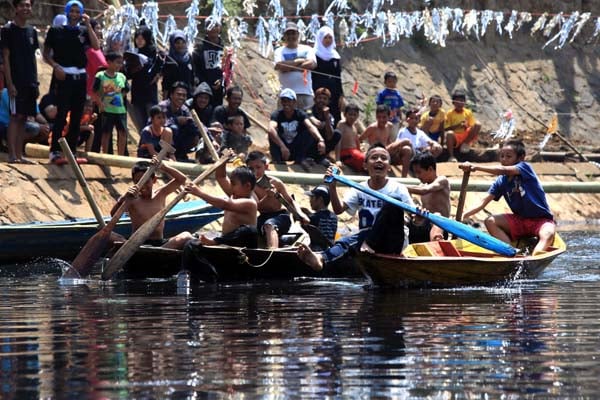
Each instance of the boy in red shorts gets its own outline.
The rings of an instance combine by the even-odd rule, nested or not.
[[[465,93],[461,91],[455,91],[452,95],[452,102],[454,109],[446,113],[446,118],[444,126],[447,147],[449,155],[449,161],[453,162],[457,161],[454,154],[455,149],[460,149],[460,153],[468,153],[470,149],[469,145],[477,139],[481,126],[479,122],[475,119],[471,110],[465,107],[466,97]]]
[[[524,162],[525,154],[525,147],[522,141],[518,140],[505,141],[500,150],[500,166],[476,166],[467,162],[460,165],[462,170],[481,171],[499,176],[489,189],[488,194],[479,205],[464,214],[463,219],[465,220],[484,209],[489,202],[504,197],[513,213],[493,215],[484,220],[489,233],[495,237],[508,243],[519,238],[535,236],[539,239],[533,251],[534,255],[544,251],[553,243],[556,230],[556,226],[547,202],[545,193],[538,178],[530,164]]]

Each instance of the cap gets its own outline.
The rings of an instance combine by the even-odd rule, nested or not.
[[[330,200],[329,189],[326,185],[320,185],[307,192],[306,190],[305,194],[311,197],[316,196],[322,197],[324,200],[325,204],[328,204]]]
[[[201,82],[195,89],[192,97],[195,97],[201,94],[206,94],[212,97],[212,91],[210,87],[207,82]]]
[[[298,32],[298,27],[296,23],[292,22],[287,22],[285,30],[284,29],[284,34],[289,31],[294,31]]]
[[[296,100],[297,99],[296,94],[292,89],[288,88],[282,90],[279,96],[279,98],[284,98],[292,100]]]

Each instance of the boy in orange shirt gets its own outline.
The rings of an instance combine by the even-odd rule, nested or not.
[[[479,132],[481,128],[481,124],[475,119],[471,110],[464,107],[466,100],[465,92],[457,91],[452,94],[452,102],[454,109],[446,113],[446,118],[444,127],[446,138],[447,147],[449,154],[449,161],[456,162],[457,160],[454,154],[455,149],[460,149],[460,153],[468,153],[470,149],[469,145],[477,139]]]

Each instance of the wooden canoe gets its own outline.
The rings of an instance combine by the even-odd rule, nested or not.
[[[377,286],[398,287],[453,287],[503,284],[516,279],[537,277],[555,258],[566,250],[566,245],[560,236],[556,234],[553,246],[545,252],[534,256],[520,255],[513,257],[506,257],[498,255],[461,239],[439,242],[417,243],[409,245],[401,255],[386,255],[360,252],[356,260],[361,269]],[[517,248],[531,252],[532,242],[527,243],[512,243]]]
[[[48,222],[36,222],[24,224],[16,224],[0,225],[0,263],[12,263],[25,261],[40,257],[60,258],[66,260],[72,260],[87,241],[91,237],[98,231],[98,222],[93,218],[77,219]],[[196,200],[178,204],[166,217],[164,232],[165,237],[170,237],[184,231],[194,232],[221,217],[223,212],[202,200]],[[114,231],[126,237],[131,234],[131,222],[128,215],[124,215]],[[111,217],[105,217],[106,222]]]
[[[188,266],[190,274],[193,279],[209,282],[242,282],[288,280],[301,277],[316,278],[353,278],[364,277],[356,265],[352,260],[346,260],[332,265],[320,272],[315,271],[302,262],[298,257],[296,247],[289,247],[272,250],[259,248],[255,249],[217,245],[215,246],[203,246],[199,251],[205,263],[198,262]],[[182,251],[146,246],[142,246],[127,263],[116,279],[131,279],[164,278],[176,275],[181,269]]]

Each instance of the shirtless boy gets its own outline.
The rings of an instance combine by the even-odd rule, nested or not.
[[[363,170],[365,159],[365,154],[361,151],[359,138],[360,134],[360,129],[358,120],[359,114],[359,108],[355,103],[349,103],[344,110],[344,119],[338,123],[337,128],[341,134],[341,139],[336,148],[336,159],[340,167],[342,163],[349,166],[354,170],[359,172]]]
[[[291,226],[291,221],[289,213],[277,198],[276,193],[280,194],[284,200],[294,207],[301,218],[301,223],[308,224],[310,220],[300,209],[297,204],[288,193],[282,181],[276,178],[266,176],[265,172],[268,168],[268,161],[264,153],[257,151],[253,151],[248,154],[246,163],[255,176],[257,183],[264,179],[268,180],[269,185],[263,185],[257,184],[254,188],[254,194],[256,197],[258,209],[260,214],[257,220],[257,226],[258,232],[264,235],[267,248],[275,248],[279,247],[279,236],[288,232]]]
[[[132,177],[135,184],[131,187],[125,195],[121,196],[111,210],[111,215],[114,214],[124,201],[127,195],[135,198],[129,203],[128,210],[132,225],[132,232],[134,232],[148,220],[165,207],[168,195],[176,191],[181,185],[185,184],[187,179],[185,175],[173,168],[161,163],[155,156],[151,162],[147,161],[139,161],[132,168]],[[163,238],[164,224],[164,219],[149,237],[146,243],[155,246],[161,246],[167,248],[178,249],[182,249],[187,241],[194,238],[189,232],[183,232],[169,239]],[[159,170],[165,173],[172,178],[167,184],[161,186],[156,190],[153,189],[158,177],[153,175],[142,187],[138,187],[137,183],[141,178],[145,172],[152,164],[156,165],[159,164]]]
[[[224,218],[222,226],[222,236],[211,239],[202,234],[199,239],[200,243],[206,245],[222,244],[241,247],[256,248],[258,244],[258,235],[256,227],[257,219],[257,204],[252,194],[257,179],[249,168],[242,166],[236,168],[231,174],[231,179],[226,176],[226,164],[222,164],[215,172],[216,178],[223,191],[227,194],[228,198],[213,196],[190,182],[186,187],[186,191],[201,198],[216,207],[224,210]]]
[[[422,207],[432,213],[436,213],[446,217],[450,217],[450,185],[448,179],[444,176],[437,175],[435,158],[430,152],[426,152],[415,155],[410,162],[410,167],[415,176],[422,182],[417,186],[408,186],[409,193],[421,196]],[[417,215],[413,215],[409,227],[410,231],[409,238],[410,243],[443,240],[445,235],[442,229],[432,224],[429,220]]]
[[[389,106],[383,104],[376,107],[376,121],[367,127],[363,133],[359,137],[359,141],[367,140],[370,146],[376,143],[380,143],[386,146],[390,145],[390,139],[393,129],[393,124],[389,120],[390,110]]]

